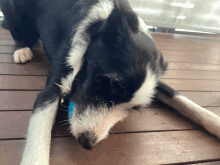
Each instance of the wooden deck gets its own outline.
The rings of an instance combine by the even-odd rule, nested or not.
[[[51,153],[51,165],[136,165],[169,164],[190,164],[213,165],[220,164],[220,140],[206,132],[205,130],[196,124],[191,122],[175,111],[158,104],[153,104],[148,108],[142,109],[141,113],[137,112],[133,112],[127,119],[115,126],[112,130],[113,133],[105,140],[99,143],[93,150],[89,151],[82,148],[64,127],[54,127],[53,134]],[[44,89],[49,63],[45,56],[35,50],[35,59],[26,64],[14,64],[12,56],[15,49],[13,39],[8,31],[0,29],[0,133],[0,165],[19,165],[25,140],[25,136],[34,101],[38,93]],[[169,65],[167,73],[163,76],[162,80],[170,85],[195,102],[220,116],[220,40],[216,38],[163,34],[154,34],[154,38],[168,61]]]

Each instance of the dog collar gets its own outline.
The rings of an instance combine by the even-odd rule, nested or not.
[[[74,110],[75,104],[72,102],[70,102],[68,108],[68,114],[70,118],[72,118]]]

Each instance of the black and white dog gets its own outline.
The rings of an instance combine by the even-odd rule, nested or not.
[[[9,29],[14,39],[18,44],[20,48],[14,52],[14,61],[17,63],[23,63],[30,60],[33,56],[31,49],[40,39],[43,44],[51,63],[51,68],[44,91],[40,93],[36,100],[28,131],[26,144],[21,164],[24,165],[48,165],[51,137],[51,131],[55,118],[60,98],[65,98],[75,103],[75,109],[72,117],[69,118],[71,132],[85,149],[91,149],[100,141],[107,137],[111,127],[126,117],[132,109],[149,104],[154,96],[204,127],[210,132],[220,138],[220,117],[199,106],[181,95],[176,91],[159,80],[160,76],[165,72],[167,66],[167,62],[160,52],[142,20],[133,11],[126,0],[17,0],[1,0],[1,5],[5,18],[2,26]]]

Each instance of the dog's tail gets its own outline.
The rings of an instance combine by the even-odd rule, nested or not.
[[[180,94],[175,90],[166,84],[160,81],[158,84],[157,89],[157,98],[164,103],[175,109],[185,116],[196,122],[201,125],[208,131],[219,138],[220,138],[220,117],[217,115],[203,108],[185,97]]]

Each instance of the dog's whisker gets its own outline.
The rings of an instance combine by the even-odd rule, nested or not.
[[[61,120],[63,121],[59,121],[58,123],[68,122],[70,120]]]
[[[59,107],[59,111],[60,110],[67,112],[69,111],[65,109]]]
[[[118,139],[114,133],[110,130],[108,131],[111,133],[118,141]]]

